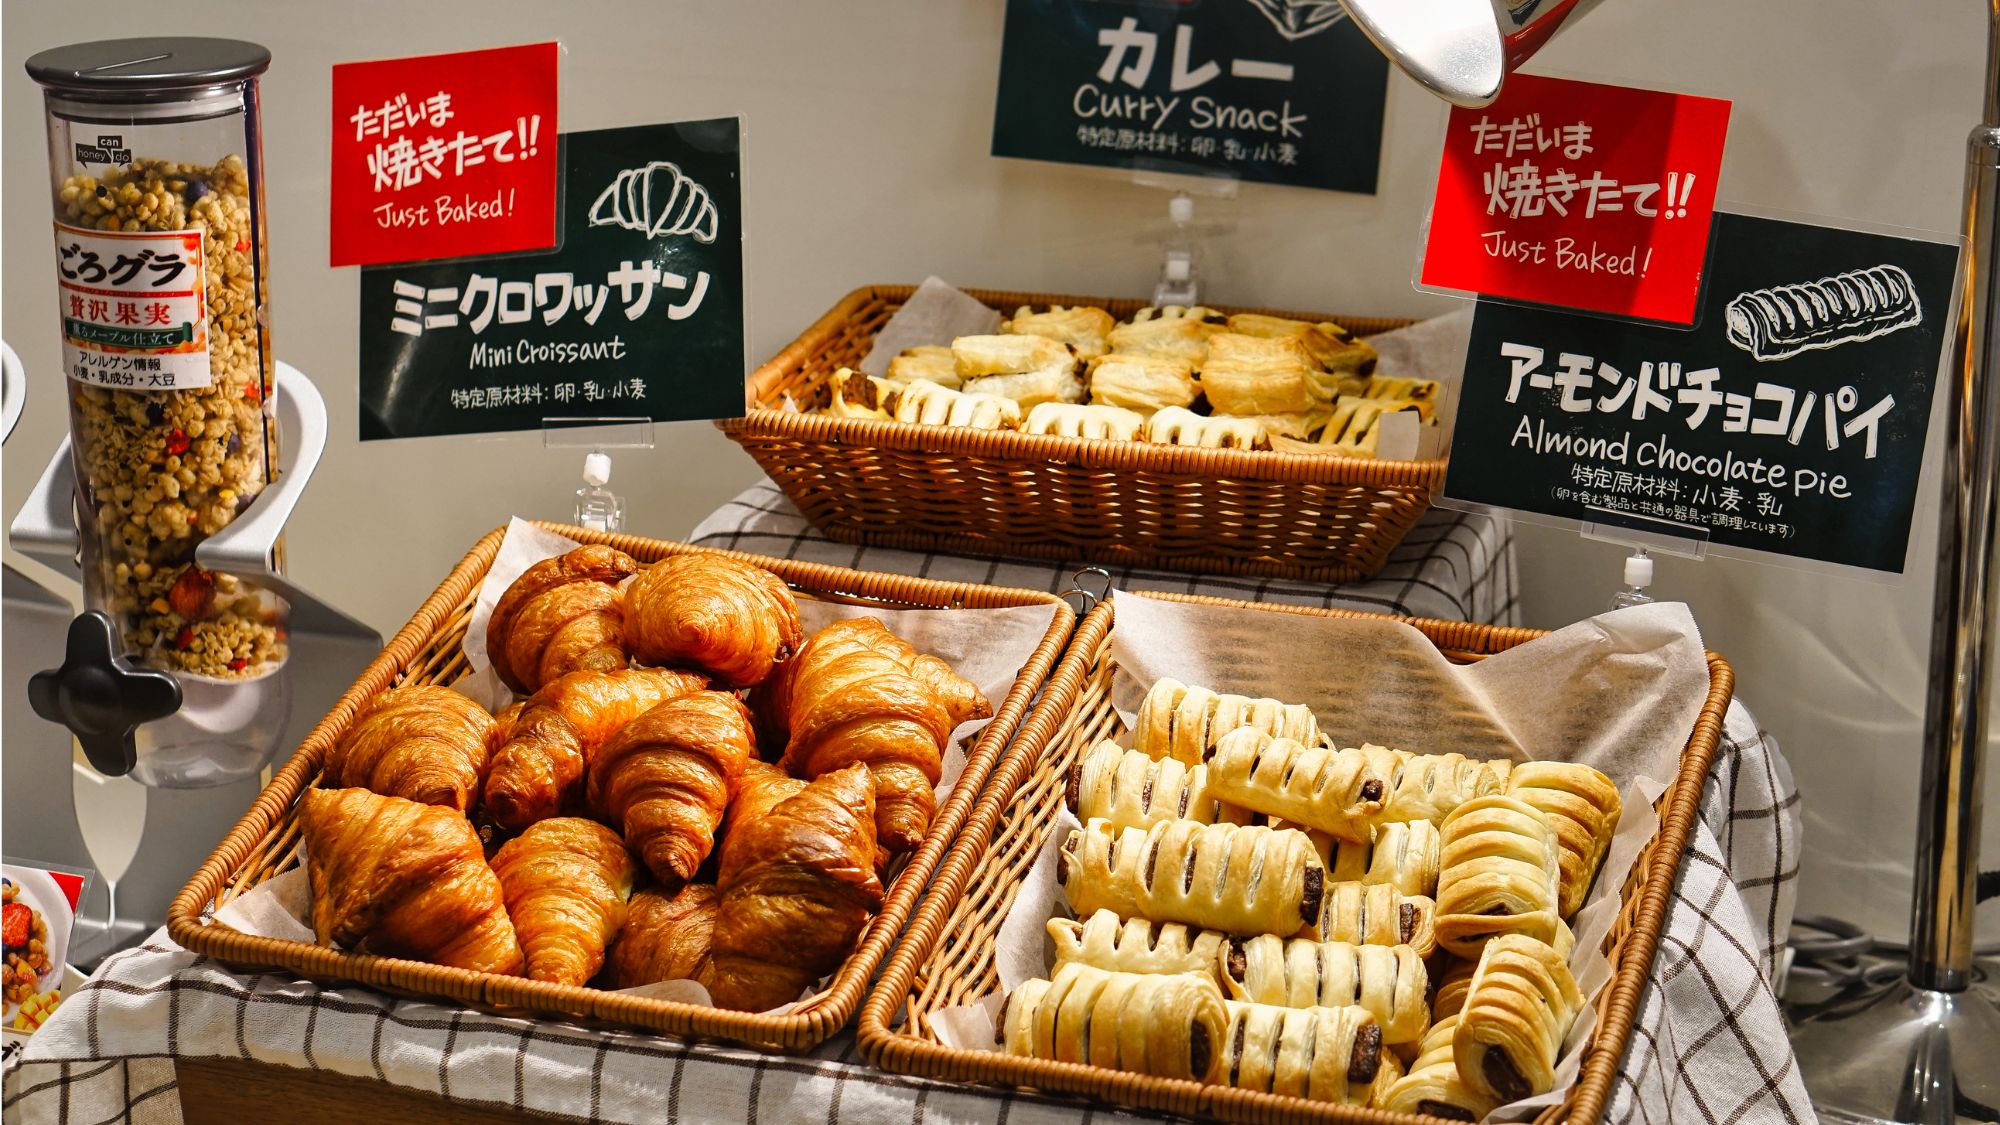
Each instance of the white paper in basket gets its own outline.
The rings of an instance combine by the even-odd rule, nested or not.
[[[1670,783],[1709,686],[1705,649],[1686,606],[1665,602],[1600,615],[1472,665],[1451,665],[1422,634],[1401,623],[1323,618],[1167,602],[1118,593],[1111,639],[1114,701],[1129,728],[1144,689],[1163,675],[1224,691],[1307,703],[1341,746],[1370,741],[1419,752],[1462,752],[1474,757],[1553,758],[1589,763],[1620,782],[1624,812],[1591,895],[1572,922],[1577,940],[1571,971],[1588,999],[1608,984],[1615,969],[1598,949],[1619,915],[1624,878],[1660,825],[1653,803]],[[948,1047],[993,1051],[1000,999],[1024,980],[1045,976],[1051,958],[1045,922],[1069,913],[1055,878],[1055,852],[1077,821],[1063,808],[996,935],[994,957],[1003,992],[930,1016],[930,1027]],[[1575,1080],[1596,1014],[1588,1003],[1567,1037],[1553,1092],[1497,1109],[1488,1120],[1519,1121],[1560,1100]]]
[[[1002,318],[999,313],[933,275],[927,278],[878,333],[871,349],[859,366],[864,373],[880,377],[886,373],[890,360],[906,349],[917,346],[948,345],[959,336],[991,334],[998,331]]]

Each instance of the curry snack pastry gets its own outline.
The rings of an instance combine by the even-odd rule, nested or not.
[[[1054,402],[1042,402],[1031,409],[1022,428],[1025,433],[1101,439],[1130,440],[1143,439],[1145,419],[1136,412],[1113,406],[1078,405]]]
[[[1389,1086],[1376,1103],[1376,1107],[1391,1112],[1419,1114],[1451,1120],[1474,1122],[1482,1120],[1502,1103],[1461,1080],[1453,1048],[1453,1039],[1459,1023],[1458,1014],[1438,1014],[1437,1021],[1421,1041],[1417,1055],[1404,1076]]]
[[[1253,450],[1270,449],[1271,439],[1261,423],[1251,419],[1199,415],[1179,407],[1168,407],[1155,412],[1148,421],[1145,440],[1159,444],[1198,448]]]
[[[493,668],[509,689],[529,695],[548,682],[575,670],[612,671],[626,667],[629,659],[622,640],[623,604],[617,586],[641,567],[635,559],[606,545],[586,545],[530,565],[499,597],[486,626],[486,651]]]
[[[1303,413],[1325,405],[1332,397],[1315,379],[1316,368],[1304,345],[1295,337],[1256,337],[1220,331],[1209,338],[1207,358],[1201,369],[1201,384],[1214,413],[1238,416]]]
[[[1013,399],[993,394],[963,392],[919,379],[899,389],[889,407],[893,419],[902,422],[994,430],[1019,428],[1022,417],[1021,407]]]
[[[721,688],[751,687],[763,681],[775,667],[797,651],[803,636],[795,600],[782,579],[767,570],[717,554],[704,552],[672,556],[643,570],[626,590],[627,643],[635,658],[647,664],[697,668]]]
[[[1496,795],[1477,798],[1458,807],[1441,824],[1442,841],[1436,924],[1438,944],[1460,957],[1475,958],[1486,941],[1503,934],[1520,934],[1550,945],[1559,942],[1563,924],[1558,913],[1559,849],[1556,838],[1540,814],[1531,806],[1512,797]]]
[[[705,681],[696,673],[663,669],[634,668],[611,672],[574,672],[553,681],[531,696],[515,719],[510,737],[495,753],[482,790],[485,813],[501,828],[516,832],[539,820],[584,809],[586,764],[600,746],[626,724],[662,702],[705,688]]]
[[[750,713],[734,695],[715,691],[700,691],[666,701],[629,722],[602,745],[587,768],[588,807],[611,823],[656,879],[671,889],[689,881],[714,849],[718,829],[747,762],[757,755]]]
[[[1326,885],[1317,922],[1311,935],[1319,940],[1382,946],[1409,945],[1419,957],[1429,957],[1437,947],[1435,902],[1429,897],[1403,895],[1393,885],[1334,882]]]
[[[921,345],[907,349],[890,359],[885,372],[887,382],[900,387],[919,381],[926,381],[956,390],[963,383],[957,372],[956,360],[949,345]]]
[[[1046,926],[1055,949],[1056,965],[1077,961],[1106,971],[1162,974],[1185,973],[1214,976],[1225,948],[1226,936],[1216,931],[1193,929],[1178,923],[1154,923],[1140,918],[1122,919],[1109,910],[1098,910],[1082,920],[1055,917]]]
[[[815,390],[811,406],[815,411],[837,418],[884,421],[892,419],[887,406],[897,388],[896,384],[887,379],[870,376],[846,367],[841,367]]]
[[[1223,735],[1246,727],[1312,744],[1321,739],[1317,720],[1309,708],[1272,699],[1220,693],[1163,677],[1152,684],[1138,708],[1134,732],[1134,748],[1153,758],[1170,757],[1189,765],[1202,764]]]
[[[1555,1085],[1555,1069],[1565,1039],[1584,1002],[1564,957],[1548,944],[1526,936],[1509,934],[1493,938],[1482,952],[1453,1033],[1452,1046],[1459,1077],[1472,1090],[1503,1103],[1549,1092]]]
[[[381,795],[362,788],[308,789],[302,796],[297,816],[306,851],[315,938],[322,945],[501,975],[519,975],[523,966],[523,952],[507,910],[501,883],[487,863],[481,839],[466,816],[450,808]]]
[[[1242,936],[1270,933],[1291,937],[1319,917],[1325,875],[1303,833],[1252,826],[1165,821],[1146,829],[1119,829],[1095,819],[1067,836],[1057,856],[1057,878],[1074,913],[1082,915],[1106,908],[1123,917],[1184,924]]]
[[[1230,939],[1220,962],[1224,987],[1233,999],[1293,1008],[1358,1006],[1368,1011],[1380,1026],[1383,1043],[1412,1043],[1422,1038],[1430,1023],[1427,970],[1422,959],[1410,945],[1371,945],[1262,936]]]
[[[1407,756],[1379,746],[1337,748],[1273,736],[1254,726],[1243,726],[1219,737],[1207,759],[1209,787],[1219,799],[1345,840],[1363,842],[1371,840]]]
[[[855,617],[832,623],[814,634],[759,699],[759,708],[787,732],[781,767],[803,777],[816,777],[853,764],[863,764],[874,777],[874,807],[879,838],[890,851],[907,851],[917,847],[936,812],[935,787],[941,776],[944,746],[959,723],[992,715],[992,707],[978,689],[937,658],[919,652],[873,617]]]
[[[480,705],[450,687],[415,685],[387,690],[361,706],[354,720],[326,755],[320,784],[330,788],[360,787],[382,794],[448,807],[463,814],[471,810],[488,769],[494,720]]]
[[[1565,918],[1572,917],[1583,904],[1621,817],[1622,803],[1616,787],[1607,776],[1590,767],[1574,763],[1534,761],[1514,765],[1507,793],[1537,810],[1554,833],[1561,850],[1559,858],[1560,884],[1558,911]]]
[[[882,905],[883,889],[876,872],[874,785],[868,770],[858,764],[816,778],[794,794],[732,822],[722,846],[711,957],[702,981],[718,1007],[762,1012],[796,999],[809,984],[835,969],[850,952],[870,916]]]
[[[1226,317],[1214,310],[1199,306],[1188,307],[1170,305],[1162,307],[1148,307],[1138,310],[1130,321],[1114,328],[1107,337],[1111,352],[1172,360],[1187,364],[1196,373],[1203,369],[1207,356],[1209,338],[1225,329]]]
[[[1077,360],[1086,363],[1107,353],[1109,349],[1107,338],[1117,322],[1105,309],[1091,306],[1053,306],[1039,314],[1027,306],[1020,306],[1011,319],[1002,323],[1002,333],[1041,336],[1068,346]]]
[[[1161,1077],[1207,1082],[1219,1077],[1229,1016],[1219,987],[1213,978],[1194,974],[1143,974],[1107,971],[1079,961],[1059,965],[1049,978],[1024,981],[1005,997],[996,1036],[1008,1054],[1098,1066]]]
[[[1357,1007],[1284,1007],[1227,999],[1224,1006],[1229,1018],[1219,1082],[1234,1087],[1337,1104],[1366,1106],[1401,1075],[1398,1062],[1384,1047],[1382,1030],[1368,1010]]]
[[[1083,403],[1084,389],[1076,374],[1076,359],[1067,346],[1043,336],[1001,334],[957,337],[951,346],[966,393],[992,394],[1013,400],[1024,410],[1043,402]]]
[[[672,893],[656,888],[634,894],[628,905],[625,921],[609,951],[605,972],[605,981],[614,989],[625,989],[668,980],[698,980],[710,974],[718,891],[714,884],[690,883]]]
[[[604,963],[607,946],[624,926],[638,866],[617,834],[592,819],[554,818],[539,822],[500,847],[490,864],[500,882],[508,912],[525,957],[526,975],[531,979],[581,986],[595,976]]]
[[[1065,796],[1067,806],[1081,823],[1100,818],[1118,828],[1147,828],[1164,821],[1179,819],[1203,823],[1250,823],[1249,812],[1217,801],[1208,790],[1206,766],[1188,765],[1173,758],[1154,758],[1139,750],[1126,750],[1107,738],[1080,754],[1068,775]]]
[[[1087,390],[1091,404],[1126,408],[1148,415],[1168,407],[1191,407],[1200,391],[1188,363],[1181,360],[1113,352],[1090,361],[1086,374]]]

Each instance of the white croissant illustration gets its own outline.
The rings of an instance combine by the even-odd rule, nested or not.
[[[590,226],[614,225],[647,233],[648,239],[687,234],[705,244],[716,239],[719,219],[717,209],[706,188],[684,174],[674,163],[656,160],[643,167],[625,170],[595,199],[589,214]]]

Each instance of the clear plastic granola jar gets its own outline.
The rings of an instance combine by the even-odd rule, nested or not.
[[[273,355],[270,347],[258,81],[271,59],[260,45],[221,39],[147,37],[80,44],[37,53],[26,70],[45,89],[58,291],[87,606],[111,614],[131,654],[164,671],[228,681],[262,677],[284,661],[286,608],[275,595],[237,577],[196,566],[195,546],[236,519],[272,480],[277,462]]]

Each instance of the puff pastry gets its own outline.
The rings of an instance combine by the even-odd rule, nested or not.
[[[1377,1108],[1392,1112],[1419,1114],[1451,1120],[1473,1122],[1483,1120],[1500,1102],[1474,1089],[1460,1078],[1453,1050],[1453,1039],[1459,1022],[1457,1014],[1441,1015],[1421,1042],[1418,1054],[1406,1074],[1387,1089],[1377,1103]]]
[[[466,812],[471,808],[488,768],[493,719],[482,707],[454,689],[430,685],[415,685],[387,690],[362,706],[351,725],[325,757],[322,783],[331,788],[355,787]]]
[[[1555,1084],[1554,1072],[1565,1038],[1584,1001],[1565,960],[1549,944],[1520,935],[1502,935],[1487,943],[1471,981],[1451,1042],[1460,1079],[1473,1090],[1503,1103],[1549,1092]]]
[[[1370,841],[1404,759],[1397,752],[1376,746],[1338,749],[1273,736],[1255,727],[1244,727],[1225,734],[1217,741],[1207,763],[1209,787],[1219,799],[1302,826],[1323,831],[1339,839],[1360,842]]]
[[[1092,404],[1122,407],[1148,414],[1169,407],[1186,407],[1191,405],[1200,391],[1190,368],[1184,361],[1149,356],[1112,353],[1093,360],[1087,371],[1088,390]]]
[[[528,978],[582,986],[604,964],[606,947],[624,926],[638,866],[618,835],[597,822],[581,818],[553,818],[539,822],[500,847],[490,864],[503,889],[507,910],[524,952]]]
[[[1292,936],[1318,918],[1325,876],[1303,832],[1224,824],[1202,825],[1180,820],[1162,822],[1149,829],[1119,829],[1095,819],[1068,836],[1059,852],[1057,877],[1075,914],[1108,908],[1121,916],[1173,922],[1240,935],[1267,933]]]
[[[1375,369],[1376,350],[1339,324],[1331,322],[1315,323],[1263,314],[1245,313],[1228,317],[1228,331],[1246,336],[1295,338],[1304,346],[1316,364],[1330,372],[1353,372],[1366,377]]]
[[[1418,1041],[1429,1028],[1428,975],[1423,961],[1409,945],[1384,946],[1281,938],[1263,935],[1246,939],[1231,939],[1221,961],[1224,986],[1233,999],[1292,1008],[1358,1006],[1369,1012],[1380,1025],[1382,1041],[1393,1045]]]
[[[1169,1078],[1211,1082],[1220,1074],[1228,1015],[1220,989],[1212,978],[1191,974],[1141,974],[1106,971],[1077,961],[1056,967],[1050,979],[1025,981],[1006,997],[997,1034],[1009,1054],[1099,1066]]]
[[[1324,427],[1331,415],[1323,409],[1316,409],[1311,411],[1276,414],[1244,415],[1241,420],[1255,422],[1263,428],[1275,448],[1281,448],[1287,443],[1307,438]]]
[[[1153,758],[1169,757],[1190,765],[1203,763],[1222,736],[1243,727],[1308,743],[1319,741],[1318,722],[1308,707],[1270,699],[1218,693],[1202,687],[1186,685],[1172,678],[1161,678],[1150,687],[1138,710],[1134,735],[1134,748]]]
[[[1586,765],[1535,760],[1513,766],[1508,793],[1537,810],[1554,833],[1561,849],[1558,912],[1566,918],[1573,916],[1584,902],[1622,814],[1622,804],[1615,785],[1604,774]]]
[[[1009,399],[1025,410],[1045,403],[1082,404],[1087,395],[1081,379],[1071,372],[1059,370],[1040,371],[969,377],[964,382],[965,392],[972,394],[986,394]]]
[[[1391,791],[1378,820],[1384,822],[1427,820],[1438,823],[1463,803],[1477,797],[1505,793],[1514,763],[1505,759],[1473,759],[1457,753],[1438,755],[1413,755],[1398,751],[1400,766]]]
[[[1137,310],[1132,320],[1113,329],[1107,339],[1111,352],[1179,361],[1198,373],[1203,367],[1207,356],[1209,339],[1222,330],[1227,318],[1214,310],[1199,306],[1187,307],[1169,305],[1161,308],[1148,307]]]
[[[1021,408],[1013,399],[991,394],[974,394],[948,388],[936,383],[917,380],[898,390],[890,409],[894,419],[903,422],[982,429],[1010,429],[1019,427],[1022,415]]]
[[[718,897],[715,885],[691,883],[670,896],[659,891],[641,891],[630,899],[624,924],[608,954],[606,971],[611,988],[622,989],[674,979],[698,980],[709,974]]]
[[[1271,440],[1261,424],[1253,419],[1201,416],[1179,407],[1169,407],[1157,411],[1148,421],[1146,440],[1157,443],[1199,448],[1223,448],[1245,450],[1269,449]]]
[[[1211,408],[1218,414],[1245,416],[1307,412],[1325,404],[1332,396],[1314,379],[1315,367],[1303,344],[1295,337],[1260,338],[1222,331],[1210,337],[1208,355],[1202,368],[1201,383]]]
[[[1457,1015],[1463,1008],[1471,980],[1478,966],[1478,961],[1458,958],[1445,953],[1439,960],[1446,962],[1442,973],[1437,976],[1437,989],[1432,1002],[1432,1014],[1434,1021]]]
[[[648,663],[696,668],[708,674],[721,688],[752,687],[766,678],[773,668],[794,654],[804,638],[795,600],[782,579],[768,570],[711,551],[674,555],[647,568],[626,590],[627,642],[634,656]]]
[[[511,584],[496,603],[486,626],[486,652],[494,670],[510,689],[526,695],[566,673],[579,670],[612,671],[627,666],[627,653],[622,642],[622,601],[615,587],[640,568],[638,562],[623,552],[601,545],[586,545],[532,564]]]
[[[922,380],[957,390],[963,382],[957,372],[956,359],[949,346],[935,345],[923,345],[907,349],[890,360],[884,376],[892,384],[900,386]]]
[[[1068,374],[1073,372],[1075,357],[1064,344],[1040,335],[997,334],[960,336],[954,339],[951,346],[959,376],[968,381],[990,376],[1042,372]]]
[[[1056,951],[1056,964],[1079,962],[1109,971],[1158,974],[1187,973],[1214,975],[1224,950],[1225,936],[1215,931],[1193,930],[1179,923],[1154,923],[1141,919],[1122,920],[1110,910],[1098,910],[1082,921],[1063,918],[1050,919],[1047,929]]]
[[[1428,821],[1379,823],[1374,827],[1369,842],[1336,841],[1329,837],[1330,854],[1323,854],[1322,861],[1334,881],[1390,884],[1403,894],[1429,896],[1435,893],[1440,864],[1441,835],[1436,825]]]
[[[1082,823],[1101,818],[1117,828],[1147,828],[1164,821],[1180,819],[1203,823],[1248,823],[1250,813],[1218,801],[1208,792],[1205,765],[1189,766],[1173,758],[1153,758],[1138,750],[1127,751],[1110,740],[1102,740],[1081,754],[1067,777],[1066,804]]]
[[[1519,933],[1545,943],[1556,943],[1562,924],[1558,913],[1559,849],[1554,835],[1536,809],[1512,797],[1497,795],[1478,798],[1459,806],[1441,824],[1442,841],[1436,927],[1438,944],[1460,957],[1477,957],[1481,946],[1498,935]]]
[[[1394,1057],[1383,1049],[1383,1032],[1370,1013],[1359,1007],[1284,1007],[1230,1000],[1224,1003],[1229,1019],[1221,1080],[1229,1086],[1323,1102],[1366,1106],[1401,1073]]]
[[[1328,883],[1315,929],[1318,940],[1383,946],[1410,945],[1420,957],[1427,957],[1436,949],[1435,904],[1429,897],[1401,895],[1391,884]]]
[[[866,375],[847,367],[841,367],[821,387],[814,409],[833,417],[863,420],[890,420],[891,416],[885,406],[897,387],[889,380]]]
[[[1002,324],[1003,333],[1038,335],[1069,346],[1078,360],[1087,362],[1105,354],[1108,350],[1107,336],[1115,326],[1114,318],[1104,309],[1090,306],[1075,306],[1067,308],[1056,304],[1044,312],[1036,313],[1028,306],[1021,306],[1010,320]]]
[[[1076,405],[1056,402],[1042,402],[1031,409],[1022,428],[1025,433],[1101,439],[1133,440],[1143,437],[1145,419],[1136,412],[1113,406]]]

